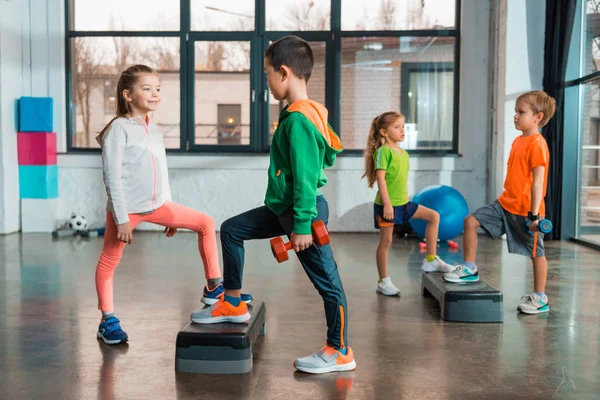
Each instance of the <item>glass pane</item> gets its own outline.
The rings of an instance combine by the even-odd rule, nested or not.
[[[580,168],[579,208],[579,238],[600,243],[600,79],[583,85],[584,107],[582,111],[582,143]]]
[[[455,12],[456,4],[454,0],[342,0],[342,30],[410,30],[433,29],[455,29]]]
[[[165,146],[169,148],[180,148],[180,115],[179,38],[106,37],[81,37],[71,40],[72,62],[72,101],[74,105],[75,123],[72,146],[78,148],[98,148],[95,137],[114,116],[116,111],[115,95],[117,82],[121,71],[136,63],[147,64],[158,71],[161,81],[161,104],[152,117],[164,134]]]
[[[105,0],[101,1],[93,0],[70,0],[72,20],[70,24],[70,29],[81,31],[178,31],[180,26],[180,10],[179,1],[153,1],[149,4],[147,0]]]
[[[308,42],[313,51],[314,63],[313,71],[307,85],[308,91],[308,95],[310,99],[325,105],[325,72],[326,46],[324,42]],[[279,115],[287,103],[284,101],[277,101],[269,92],[269,122],[269,143],[271,142],[273,134],[277,128]]]
[[[191,29],[197,31],[253,31],[255,28],[255,0],[191,0]]]
[[[330,29],[331,0],[266,0],[266,29],[270,31],[325,31]]]
[[[391,110],[401,111],[406,117],[406,138],[401,147],[408,149],[451,149],[453,136],[454,102],[454,39],[449,37],[420,37],[384,38],[373,37],[369,38],[342,38],[341,100],[341,136],[346,149],[363,149],[366,143],[372,119],[379,114]]]
[[[579,230],[581,238],[595,241],[600,243],[600,79],[583,85],[584,105],[582,112],[582,139],[580,181],[580,204],[579,217],[580,223]]]
[[[250,145],[250,116],[251,112],[250,93],[250,42],[234,42],[218,41],[212,42],[195,42],[195,84],[194,88],[195,126],[195,145]]]
[[[586,0],[586,20],[584,24],[585,28],[585,36],[586,43],[584,47],[585,51],[584,76],[597,71],[600,69],[600,0]]]

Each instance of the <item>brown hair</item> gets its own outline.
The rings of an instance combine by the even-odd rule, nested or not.
[[[524,93],[517,98],[516,103],[523,102],[529,105],[535,115],[542,112],[543,117],[538,126],[541,128],[546,125],[553,116],[556,109],[556,102],[554,98],[543,91],[537,90]]]
[[[365,171],[362,178],[367,177],[368,183],[368,187],[372,188],[376,180],[376,174],[373,156],[378,149],[385,143],[385,139],[381,134],[381,129],[386,129],[400,118],[405,118],[403,114],[394,111],[390,111],[381,114],[372,120],[370,131],[364,153]]]
[[[141,74],[156,74],[155,70],[145,65],[139,64],[131,66],[121,73],[117,84],[116,93],[116,115],[102,130],[96,138],[97,142],[102,146],[104,136],[115,119],[126,116],[131,111],[129,103],[126,100],[123,95],[123,91],[127,90],[131,93],[136,82]]]

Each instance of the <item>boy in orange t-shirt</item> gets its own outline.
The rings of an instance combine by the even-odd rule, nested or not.
[[[456,266],[455,270],[444,275],[445,280],[458,283],[479,281],[479,275],[475,260],[478,240],[476,228],[481,227],[493,240],[506,234],[509,252],[531,257],[534,269],[534,292],[523,297],[517,310],[529,314],[537,314],[549,311],[548,299],[545,293],[547,270],[547,261],[544,255],[543,234],[537,230],[539,222],[545,215],[544,199],[546,192],[549,161],[550,155],[546,141],[539,132],[540,128],[547,124],[554,114],[556,106],[554,99],[543,91],[532,91],[521,95],[517,98],[514,119],[515,128],[522,132],[513,142],[508,162],[508,169],[503,194],[493,203],[478,209],[464,220],[464,263]],[[525,228],[529,219],[529,233]]]

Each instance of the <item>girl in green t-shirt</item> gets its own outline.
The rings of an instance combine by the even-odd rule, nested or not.
[[[376,258],[379,279],[376,291],[385,295],[392,296],[400,295],[400,291],[392,282],[387,270],[388,251],[392,241],[394,225],[400,225],[412,218],[428,221],[426,230],[427,254],[422,265],[422,270],[426,272],[450,272],[455,269],[436,255],[438,230],[440,216],[436,211],[409,201],[407,183],[409,168],[409,156],[407,152],[399,147],[398,143],[405,140],[405,117],[401,114],[393,111],[383,113],[373,119],[365,152],[365,172],[363,177],[367,177],[370,189],[377,181],[378,190],[374,203],[374,220],[375,228],[380,230],[380,242],[377,249]]]

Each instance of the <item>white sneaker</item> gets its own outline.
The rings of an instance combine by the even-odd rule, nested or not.
[[[537,314],[542,313],[549,312],[548,297],[544,294],[543,298],[534,293],[530,294],[522,297],[521,299],[521,303],[518,307],[518,311],[528,314]]]
[[[343,355],[340,351],[336,350],[327,344],[317,353],[309,356],[297,359],[294,363],[294,367],[300,371],[313,374],[320,374],[332,372],[349,371],[356,369],[356,363],[354,358],[352,349],[348,346],[347,351],[347,355]]]
[[[438,256],[432,261],[428,262],[424,258],[421,269],[425,272],[441,272],[448,273],[454,271],[455,267],[449,264],[444,261]]]
[[[400,294],[400,290],[392,283],[391,278],[387,277],[378,282],[378,284],[376,290],[376,292],[380,293],[387,296],[399,296]]]

